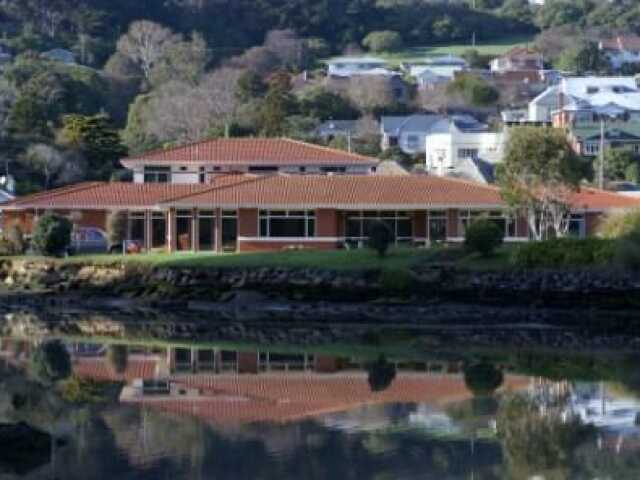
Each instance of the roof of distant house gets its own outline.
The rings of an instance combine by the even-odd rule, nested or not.
[[[535,50],[528,47],[516,46],[505,53],[498,58],[507,58],[528,57],[541,57],[542,55],[541,53]]]
[[[384,64],[388,63],[384,59],[376,57],[370,56],[342,56],[332,58],[325,61],[327,63],[352,63],[356,64],[363,63],[368,64],[373,63]]]
[[[350,164],[373,165],[379,163],[376,159],[336,149],[284,138],[223,138],[198,142],[166,149],[161,149],[148,152],[136,156],[123,159],[122,164],[128,167],[138,162],[153,163],[195,163],[229,165],[342,165]]]
[[[630,35],[624,36],[618,36],[611,38],[601,40],[600,44],[601,48],[608,50],[629,51],[640,51],[640,36]]]

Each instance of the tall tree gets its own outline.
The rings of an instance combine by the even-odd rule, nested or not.
[[[128,57],[138,65],[142,71],[145,78],[149,81],[153,67],[166,53],[168,49],[173,48],[180,38],[169,29],[159,24],[147,20],[143,20],[132,23],[127,33],[118,40],[117,47],[118,51]]]
[[[291,93],[290,79],[287,73],[281,72],[271,78],[269,84],[269,89],[264,99],[261,110],[261,131],[264,136],[281,136],[285,134],[287,129],[287,124],[286,120],[288,116],[296,112],[297,107],[295,98]]]
[[[511,130],[503,163],[499,166],[497,174],[502,196],[514,210],[526,215],[530,232],[537,241],[551,236],[563,236],[567,234],[570,215],[570,198],[578,190],[580,182],[588,173],[588,168],[584,161],[577,156],[569,144],[563,131],[552,128],[520,127]]]

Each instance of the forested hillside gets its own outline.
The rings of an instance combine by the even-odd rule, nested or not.
[[[20,194],[84,179],[107,179],[122,176],[117,160],[128,152],[222,135],[284,135],[315,141],[308,133],[326,119],[358,119],[359,142],[353,147],[369,155],[379,155],[376,119],[381,113],[398,113],[437,108],[461,100],[483,108],[492,107],[506,95],[481,82],[461,84],[427,98],[394,99],[390,86],[371,79],[354,80],[347,86],[323,82],[320,59],[346,52],[434,45],[459,44],[497,40],[510,35],[539,35],[537,42],[550,63],[565,65],[589,59],[588,67],[598,66],[599,59],[582,53],[593,51],[593,40],[604,32],[640,31],[640,6],[637,0],[603,2],[596,0],[548,0],[544,7],[531,7],[526,0],[255,0],[0,0],[2,75],[0,79],[0,154],[9,172],[17,178]],[[471,51],[466,57],[475,66],[486,65],[487,59]]]

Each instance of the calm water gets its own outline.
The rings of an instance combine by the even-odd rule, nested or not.
[[[125,385],[103,391],[101,403],[68,403],[53,389],[41,388],[24,372],[38,341],[15,337],[3,337],[0,344],[0,422],[23,420],[53,433],[60,440],[48,459],[32,465],[0,463],[0,479],[334,479],[635,479],[640,478],[640,376],[638,358],[613,352],[594,356],[548,351],[544,353],[506,347],[497,351],[458,348],[451,350],[430,346],[427,339],[386,332],[389,342],[364,338],[363,342],[337,347],[253,346],[248,344],[206,343],[181,338],[178,343],[129,339],[116,348],[102,338],[63,337],[77,378]]]

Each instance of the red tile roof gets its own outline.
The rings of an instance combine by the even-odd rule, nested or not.
[[[278,207],[286,208],[387,209],[458,208],[499,208],[506,206],[497,187],[444,177],[418,175],[400,176],[364,176],[282,175],[264,176],[230,175],[217,177],[212,184],[147,184],[125,183],[89,183],[20,198],[5,207],[9,210],[35,209],[86,210],[169,207],[273,208]],[[584,187],[573,196],[572,203],[576,210],[602,210],[640,207],[640,199],[591,188]]]
[[[471,207],[475,206],[499,207],[504,204],[497,188],[455,179],[432,176],[347,176],[343,175],[331,176],[291,176],[276,175],[257,178],[253,181],[226,188],[213,188],[208,191],[173,199],[164,203],[173,206],[218,205],[226,207],[262,207],[273,206],[311,208],[356,208],[360,207],[403,208],[449,206]]]
[[[379,163],[376,159],[325,147],[284,138],[227,138],[221,139],[208,140],[162,150],[156,150],[122,160],[123,165],[128,167],[138,162],[153,163],[211,163],[223,165],[342,165],[352,164],[373,165]]]
[[[618,36],[616,37],[602,40],[601,42],[602,48],[607,50],[632,51],[640,51],[640,36]]]
[[[541,56],[541,53],[527,47],[516,46],[511,49],[501,56],[501,58],[506,58],[527,57],[533,57],[537,58]]]

